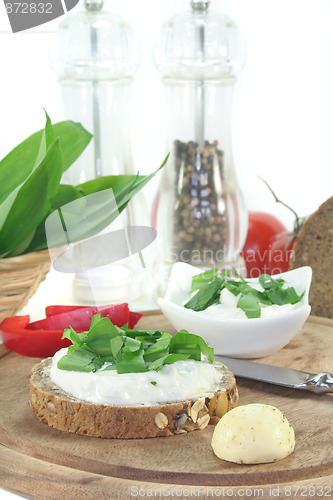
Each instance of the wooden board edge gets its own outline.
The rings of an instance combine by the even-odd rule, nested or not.
[[[77,498],[111,498],[115,500],[121,500],[130,499],[134,496],[156,496],[185,498],[191,496],[202,499],[220,496],[235,499],[245,495],[266,498],[276,497],[283,498],[296,498],[300,495],[307,498],[331,497],[333,493],[333,475],[300,481],[287,483],[247,486],[198,486],[171,484],[164,484],[112,478],[98,474],[83,472],[59,465],[51,465],[36,458],[22,456],[21,454],[0,445],[0,486],[12,492],[38,500],[77,500]]]

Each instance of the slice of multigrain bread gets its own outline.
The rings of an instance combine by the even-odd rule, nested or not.
[[[298,235],[297,236],[294,247],[294,255],[290,264],[290,270],[304,266],[311,266],[313,274],[309,296],[309,302],[311,306],[311,314],[318,316],[333,318],[333,197],[321,205],[318,210],[308,217]]]
[[[228,411],[238,405],[238,392],[234,375],[221,363],[215,363],[222,375],[220,386],[214,394],[194,400],[159,404],[148,406],[132,406],[98,405],[80,400],[66,393],[53,383],[49,376],[52,358],[48,358],[33,367],[30,381],[32,410],[37,418],[51,426],[61,430],[97,437],[108,438],[141,438],[163,436],[169,436],[204,428],[210,423],[214,424]]]

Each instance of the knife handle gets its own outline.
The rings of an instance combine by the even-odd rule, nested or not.
[[[318,394],[329,393],[333,393],[333,377],[330,373],[322,372],[310,378],[303,383],[296,386],[296,388],[308,390],[314,392]]]

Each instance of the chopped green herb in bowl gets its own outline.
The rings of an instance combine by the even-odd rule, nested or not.
[[[300,302],[305,293],[305,289],[301,294],[298,294],[293,286],[289,286],[285,279],[281,278],[275,278],[267,274],[260,275],[256,283],[250,280],[246,280],[236,273],[234,278],[231,274],[231,271],[226,271],[219,276],[216,268],[209,271],[193,276],[191,291],[195,291],[194,295],[184,304],[184,307],[196,311],[202,311],[214,305],[223,307],[224,305],[221,299],[223,293],[235,297],[234,304],[229,299],[228,304],[234,305],[245,313],[247,318],[259,318],[262,314],[262,309],[271,306],[295,305]],[[280,311],[276,307],[273,311]]]
[[[199,273],[196,267],[183,263],[175,263],[171,274],[165,298],[158,299],[158,303],[166,317],[176,329],[184,328],[191,333],[201,335],[216,353],[237,357],[260,357],[265,356],[282,348],[300,331],[311,310],[308,300],[312,271],[308,266],[277,275],[271,276],[264,274],[258,278],[244,279],[235,273],[228,272],[220,273],[215,269]]]

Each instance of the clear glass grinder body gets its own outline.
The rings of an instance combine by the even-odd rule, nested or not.
[[[243,262],[240,253],[247,234],[247,213],[236,175],[233,160],[231,134],[232,104],[236,75],[243,67],[245,60],[245,46],[236,24],[225,15],[209,10],[209,1],[191,0],[191,10],[176,15],[164,24],[154,51],[154,62],[161,74],[165,88],[167,116],[167,149],[170,153],[170,158],[164,170],[160,188],[156,199],[153,220],[158,232],[161,260],[157,270],[161,283],[174,261],[182,261],[203,268],[218,267],[224,269],[236,268],[242,272]]]

